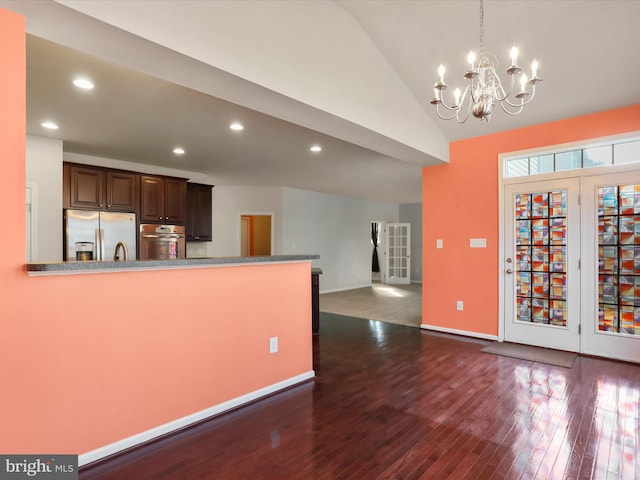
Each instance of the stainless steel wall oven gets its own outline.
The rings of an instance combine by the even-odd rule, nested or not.
[[[186,258],[185,227],[180,225],[170,225],[140,224],[140,239],[139,243],[140,253],[139,259],[144,260],[159,260],[182,259]]]

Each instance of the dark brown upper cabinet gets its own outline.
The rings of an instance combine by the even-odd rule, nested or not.
[[[139,176],[131,172],[112,170],[106,168],[64,163],[63,169],[63,204],[65,208],[134,212],[137,211],[139,199]]]
[[[187,219],[185,227],[187,241],[212,241],[212,186],[208,185],[192,183],[187,183]]]
[[[141,222],[178,224],[184,224],[186,216],[186,180],[168,177],[145,175],[140,176],[141,205],[139,218]]]

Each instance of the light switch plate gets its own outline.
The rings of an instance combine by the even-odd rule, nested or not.
[[[443,248],[443,240],[441,239],[437,239],[436,242],[436,248],[441,249]]]

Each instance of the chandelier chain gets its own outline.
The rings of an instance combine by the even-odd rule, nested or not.
[[[484,13],[483,0],[480,0],[480,53],[481,57],[485,52],[484,45]]]

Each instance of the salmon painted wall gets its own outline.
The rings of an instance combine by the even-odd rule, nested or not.
[[[423,291],[422,324],[440,329],[474,333],[491,337],[498,335],[498,281],[499,212],[498,193],[498,154],[582,141],[640,130],[640,105],[627,107],[450,143],[450,164],[423,168]],[[487,238],[487,249],[469,249],[469,238]],[[457,300],[464,301],[464,311],[456,311]],[[443,239],[443,249],[436,249],[436,239]]]
[[[25,273],[25,30],[23,17],[0,9],[0,57],[3,63],[0,79],[0,157],[2,161],[0,195],[5,225],[11,225],[10,235],[4,233],[0,250],[0,426],[0,453],[85,453],[171,421],[312,371],[310,262],[180,270],[31,277]],[[269,355],[269,337],[279,336],[279,353]]]

